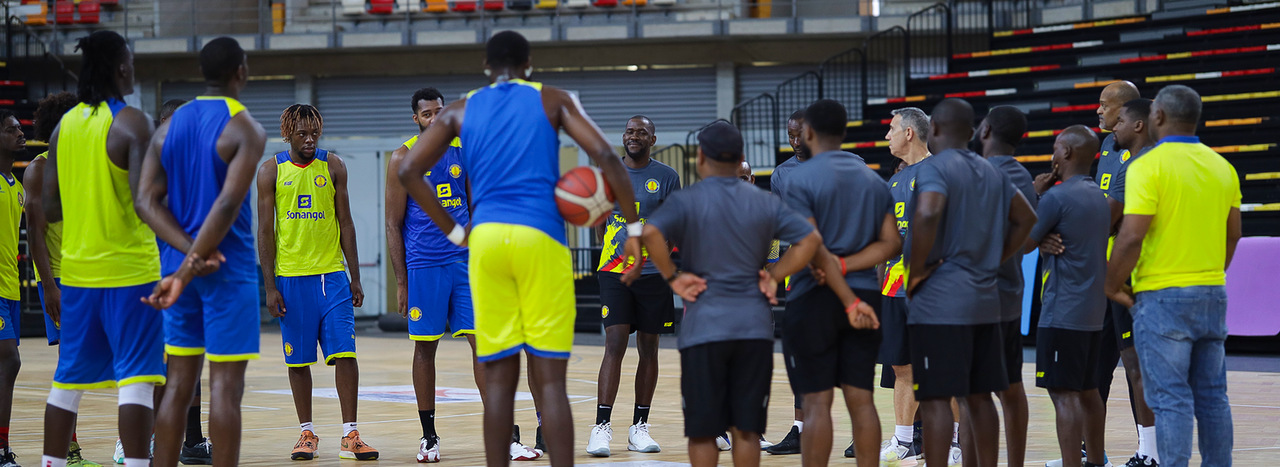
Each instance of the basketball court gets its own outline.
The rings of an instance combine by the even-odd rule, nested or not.
[[[337,450],[341,429],[332,368],[314,367],[316,428],[321,440],[320,456],[314,461],[289,461],[288,454],[299,433],[282,358],[278,328],[268,325],[262,329],[262,359],[249,363],[244,401],[242,465],[353,466],[360,461],[338,459]],[[581,342],[597,342],[596,336],[580,334],[568,367],[568,391],[575,421],[575,462],[580,465],[647,466],[687,465],[679,391],[679,356],[672,337],[663,338],[659,382],[651,414],[652,436],[664,448],[661,454],[641,454],[625,451],[627,415],[616,418],[612,458],[592,458],[584,451],[595,409],[596,379],[604,347]],[[420,428],[410,380],[411,342],[400,335],[370,331],[357,336],[361,376],[359,427],[363,438],[381,452],[380,464],[412,465],[417,451]],[[484,465],[481,435],[482,407],[472,379],[469,347],[462,338],[442,341],[437,359],[437,427],[442,438],[442,465]],[[1243,466],[1269,465],[1280,452],[1280,406],[1274,393],[1280,386],[1280,373],[1248,371],[1260,362],[1252,357],[1228,357],[1228,381],[1235,425],[1235,464]],[[45,346],[39,338],[27,338],[21,349],[24,362],[15,391],[11,441],[20,462],[35,463],[42,448],[43,411],[56,361],[56,347]],[[85,393],[80,411],[78,436],[87,459],[109,464],[116,437],[116,391],[94,390]],[[1036,466],[1058,457],[1052,404],[1043,389],[1027,388],[1030,407],[1027,466]],[[1108,406],[1107,441],[1113,463],[1131,456],[1135,443],[1123,370],[1118,368]],[[767,439],[778,441],[792,420],[792,401],[780,352],[776,353]],[[516,420],[526,444],[533,445],[536,422],[532,401],[522,381],[516,404]],[[849,417],[838,400],[833,411],[837,427],[831,462],[853,464],[842,455],[850,440]],[[636,359],[633,347],[624,362],[617,406],[619,414],[630,414]],[[885,434],[892,432],[892,399],[890,390],[877,390],[876,401]],[[762,466],[798,466],[801,457],[762,454]],[[204,423],[207,437],[208,385],[205,373]],[[1024,363],[1024,379],[1032,381],[1034,362]],[[721,464],[729,463],[729,453],[721,453]],[[548,464],[545,460],[514,464]]]

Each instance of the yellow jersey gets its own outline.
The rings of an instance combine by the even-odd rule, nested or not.
[[[60,221],[58,222],[47,223],[45,233],[45,241],[48,252],[50,268],[55,280],[61,277],[60,269],[62,254],[61,250],[62,240],[62,233],[63,223]],[[36,282],[42,282],[38,269],[33,268],[35,275]],[[44,152],[37,156],[37,158],[47,158],[48,153]],[[37,192],[36,196],[40,196]]]
[[[299,165],[291,160],[287,150],[276,155],[277,170],[275,220],[276,242],[276,276],[292,277],[325,274],[344,270],[339,228],[336,217],[334,189],[328,164],[329,151],[317,148],[315,158],[307,165]]]
[[[136,215],[126,169],[118,167],[110,160],[106,147],[107,136],[116,114],[126,107],[124,103],[114,99],[94,105],[80,103],[61,118],[59,140],[57,144],[57,175],[62,204],[63,230],[62,245],[63,283],[68,286],[88,288],[111,288],[141,285],[159,280],[160,272],[159,256],[155,233]]]
[[[7,176],[0,175],[0,221],[0,298],[16,301],[20,300],[19,283],[19,277],[17,262],[20,224],[23,211],[22,208],[24,197],[23,185],[11,174]]]

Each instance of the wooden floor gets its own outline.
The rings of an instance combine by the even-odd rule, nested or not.
[[[584,450],[594,416],[597,373],[603,348],[582,344],[574,349],[568,372],[568,387],[575,419],[575,458],[579,464],[641,462],[652,464],[687,463],[679,399],[679,357],[674,349],[661,349],[660,381],[651,416],[653,438],[664,448],[661,454],[639,454],[626,451],[626,432],[633,404],[634,351],[628,354],[615,413],[614,457],[605,459],[591,458]],[[262,337],[263,358],[249,365],[243,411],[245,432],[242,459],[244,465],[354,465],[357,461],[337,460],[337,447],[341,432],[337,398],[319,397],[315,400],[316,425],[321,439],[321,456],[316,461],[291,463],[287,456],[299,433],[285,374],[278,334],[265,327]],[[364,440],[381,451],[381,464],[412,466],[421,432],[410,388],[411,343],[402,337],[358,337],[362,389],[359,426]],[[455,465],[481,465],[481,405],[475,396],[470,364],[469,348],[464,340],[448,340],[440,346],[438,382],[442,401],[437,408],[437,428],[441,431],[444,463]],[[1275,465],[1273,458],[1280,455],[1280,373],[1232,372],[1228,375],[1235,425],[1235,466]],[[23,365],[16,390],[12,426],[12,446],[24,465],[38,465],[41,448],[43,412],[57,352],[33,337],[21,346]],[[113,389],[86,393],[81,406],[79,434],[86,458],[108,464],[116,437],[116,396]],[[1031,414],[1027,465],[1034,466],[1057,457],[1052,406],[1044,390],[1029,388]],[[1107,444],[1114,463],[1124,463],[1137,446],[1127,398],[1113,397],[1109,403]],[[786,432],[792,417],[791,399],[780,353],[775,361],[768,439],[776,442]],[[836,412],[837,431],[832,464],[853,464],[841,456],[851,437],[847,414]],[[535,422],[532,400],[517,401],[516,422],[521,425],[528,444],[532,444]],[[893,431],[891,392],[881,389],[875,398],[886,436]],[[332,392],[333,369],[317,365],[314,376],[318,392]],[[774,466],[799,465],[799,456],[764,456],[761,464]],[[1122,370],[1118,370],[1113,394],[1126,395]],[[1024,366],[1024,376],[1031,380],[1033,363]],[[730,463],[726,452],[720,462]]]

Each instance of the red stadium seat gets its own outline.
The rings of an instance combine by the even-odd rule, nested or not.
[[[78,11],[79,13],[77,23],[84,24],[96,24],[100,22],[100,5],[98,0],[81,0],[78,6]]]
[[[394,0],[366,0],[366,11],[371,14],[391,14],[395,8]]]
[[[69,0],[57,1],[55,5],[55,22],[58,24],[73,24],[75,20],[76,4]]]
[[[593,0],[593,5],[597,7],[601,7],[608,8],[617,7],[619,2],[616,0]]]
[[[477,11],[477,6],[475,0],[459,0],[453,2],[452,10],[456,12],[473,12]]]
[[[502,11],[505,7],[505,0],[485,0],[483,3],[484,10],[489,11]]]

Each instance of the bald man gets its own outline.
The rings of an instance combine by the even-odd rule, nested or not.
[[[948,450],[952,415],[949,402],[955,397],[960,407],[962,435],[970,439],[976,466],[995,467],[998,454],[999,419],[991,395],[1009,387],[1005,365],[997,275],[1000,264],[1019,252],[1036,219],[1035,212],[1007,175],[967,148],[974,131],[974,108],[962,99],[945,99],[933,109],[927,141],[932,156],[928,163],[918,164],[911,222],[907,234],[904,260],[907,264],[908,332],[915,393],[922,413],[926,459],[948,459],[947,466],[958,462],[959,449]]]

